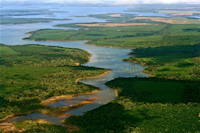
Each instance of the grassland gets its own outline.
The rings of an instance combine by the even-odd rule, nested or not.
[[[178,17],[180,18],[176,17],[169,17],[165,18],[161,17],[136,17],[132,19],[137,20],[144,20],[148,21],[149,20],[157,22],[160,22],[174,24],[200,24],[200,19],[190,18]]]
[[[198,82],[183,81],[179,81],[154,78],[119,78],[114,80],[107,83],[110,87],[117,89],[118,95],[118,99],[111,102],[99,108],[92,111],[87,112],[84,116],[73,116],[65,120],[65,124],[74,124],[80,127],[79,132],[199,132],[199,112],[200,106],[199,102],[200,90]]]
[[[91,55],[85,51],[78,49],[70,49],[59,47],[54,47],[38,45],[29,45],[9,46],[1,44],[0,47],[1,54],[0,57],[1,74],[0,91],[0,101],[1,105],[0,110],[0,119],[6,118],[6,116],[25,113],[29,113],[31,111],[39,111],[46,114],[52,114],[58,111],[62,111],[62,108],[54,108],[42,106],[40,103],[44,100],[51,97],[56,96],[85,93],[97,90],[97,88],[90,86],[85,85],[75,81],[80,78],[93,77],[100,75],[108,71],[108,70],[89,67],[80,66],[80,64],[86,63]]]

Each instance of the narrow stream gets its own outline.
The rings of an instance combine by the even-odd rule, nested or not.
[[[89,45],[84,44],[85,42],[86,41],[64,42],[48,42],[30,41],[30,43],[36,43],[45,45],[58,46],[66,47],[71,48],[78,48],[83,49],[93,54],[89,63],[83,64],[83,66],[87,66],[103,68],[109,69],[113,70],[113,71],[106,75],[99,78],[91,79],[86,79],[79,81],[85,84],[95,86],[100,88],[102,90],[98,93],[90,95],[86,95],[75,97],[74,96],[73,101],[77,101],[74,103],[78,103],[84,100],[91,98],[97,98],[97,100],[89,104],[87,104],[78,108],[65,112],[68,114],[79,115],[83,115],[85,111],[86,112],[93,109],[98,108],[98,107],[107,103],[112,100],[116,99],[115,95],[114,90],[105,85],[105,83],[115,78],[120,77],[136,77],[134,76],[142,77],[146,77],[149,75],[140,71],[145,68],[145,67],[141,65],[129,62],[125,62],[120,60],[129,57],[128,53],[129,53],[131,49],[111,48],[104,47],[100,47]],[[5,121],[3,122],[11,122],[29,119],[45,119],[52,122],[53,123],[62,125],[64,124],[60,121],[68,117],[65,117],[61,118],[42,114],[38,112],[35,112],[30,114],[12,118]],[[49,106],[58,106],[60,107],[72,104],[72,100],[66,99],[57,102]]]

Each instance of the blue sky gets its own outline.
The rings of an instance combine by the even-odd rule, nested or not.
[[[74,2],[81,3],[104,3],[121,4],[139,4],[137,3],[148,4],[156,3],[169,4],[179,3],[196,4],[200,4],[200,0],[33,0],[35,1],[42,2],[40,1],[44,2],[48,2],[47,3],[51,2],[62,3],[76,3]],[[0,0],[1,1],[18,1],[22,2],[31,1],[29,0]]]

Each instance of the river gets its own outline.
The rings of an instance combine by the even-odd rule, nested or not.
[[[87,17],[74,17],[77,16],[85,16],[90,14],[118,13],[123,13],[123,11],[127,9],[124,7],[79,7],[78,8],[72,7],[63,7],[61,8],[57,7],[51,8],[53,7],[45,7],[53,10],[60,11],[69,11],[69,13],[55,13],[56,18],[69,18],[74,20],[62,21],[54,21],[49,23],[29,24],[7,25],[1,25],[1,43],[9,45],[37,44],[47,45],[52,46],[60,46],[70,48],[77,48],[82,49],[87,51],[93,55],[91,58],[90,62],[82,65],[87,66],[96,67],[110,69],[113,71],[108,74],[99,78],[91,79],[86,79],[79,81],[85,84],[95,86],[100,88],[101,90],[100,92],[92,95],[81,96],[75,97],[71,100],[61,100],[50,106],[65,106],[69,103],[76,101],[81,101],[90,98],[97,98],[97,100],[91,103],[72,110],[65,113],[69,114],[78,115],[82,115],[86,112],[93,109],[98,108],[98,107],[107,103],[112,100],[116,99],[115,95],[114,90],[105,85],[105,83],[115,78],[120,77],[148,77],[148,74],[141,72],[145,67],[141,65],[133,63],[121,61],[121,59],[130,57],[130,55],[126,55],[132,50],[130,49],[101,47],[83,44],[87,41],[60,42],[42,41],[36,41],[22,40],[22,38],[27,37],[27,34],[23,34],[25,33],[39,29],[46,28],[58,28],[56,27],[52,27],[52,25],[63,23],[72,23],[101,22],[105,22],[105,20]],[[61,118],[53,116],[45,115],[38,112],[35,112],[27,115],[22,115],[18,117],[14,117],[9,119],[3,122],[11,122],[28,119],[45,119],[56,124],[65,125],[60,121],[68,117]],[[41,9],[43,7],[37,7],[37,9]],[[142,17],[142,13],[138,14]],[[15,7],[16,10],[20,7]],[[4,8],[4,9],[11,8],[11,7]],[[29,16],[22,16],[25,17],[31,17]],[[14,17],[20,17],[19,15]],[[45,17],[44,15],[39,17]],[[156,16],[159,16],[157,13]],[[161,13],[160,16],[163,16]],[[150,15],[154,15],[153,13]]]

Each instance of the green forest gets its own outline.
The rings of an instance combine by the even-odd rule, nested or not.
[[[199,132],[199,116],[200,98],[199,100],[200,94],[199,82],[186,80],[178,81],[173,79],[153,78],[139,78],[119,78],[114,80],[107,83],[107,85],[114,89],[116,89],[118,94],[118,99],[111,102],[97,109],[90,111],[83,116],[73,116],[65,120],[65,124],[74,124],[79,126],[81,130],[78,132],[100,132],[98,133],[105,132],[153,132],[151,131],[160,132]]]

